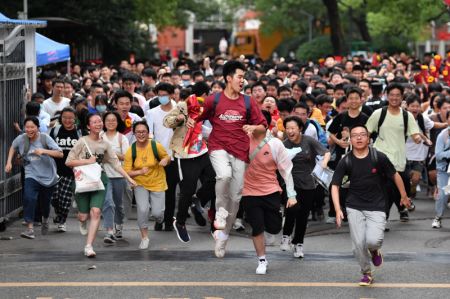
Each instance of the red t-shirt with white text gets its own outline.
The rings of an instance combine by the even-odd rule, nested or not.
[[[240,94],[239,98],[235,100],[227,98],[222,91],[218,104],[215,108],[214,116],[212,115],[215,95],[213,94],[206,99],[204,106],[204,110],[198,121],[203,120],[209,120],[213,128],[208,141],[208,148],[210,152],[217,150],[224,150],[235,157],[248,163],[249,142],[249,138],[242,128],[245,124],[256,125],[263,125],[267,128],[267,123],[258,106],[255,100],[251,98],[250,113],[249,121],[247,121],[245,102],[243,94]]]

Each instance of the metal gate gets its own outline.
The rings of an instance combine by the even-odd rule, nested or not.
[[[22,108],[25,100],[26,84],[25,43],[25,26],[21,25],[13,28],[4,28],[7,36],[0,40],[0,144],[0,219],[17,210],[22,207],[21,182],[20,167],[14,166],[11,174],[6,174],[4,170],[10,146],[15,137],[18,135],[13,126],[13,122],[20,122],[23,116]]]

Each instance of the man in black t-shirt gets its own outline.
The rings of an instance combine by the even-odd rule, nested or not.
[[[360,265],[363,276],[360,281],[360,286],[369,286],[373,281],[370,262],[376,267],[381,267],[383,259],[380,249],[383,241],[386,222],[385,208],[386,204],[386,196],[383,189],[383,184],[386,179],[392,179],[399,190],[401,195],[401,203],[407,207],[411,205],[406,193],[402,179],[386,155],[369,147],[370,138],[367,128],[361,124],[350,129],[350,140],[352,147],[352,151],[339,162],[333,175],[331,192],[336,213],[336,223],[339,228],[344,217],[340,206],[339,189],[346,175],[350,181],[347,197],[345,198],[346,208],[354,254]]]

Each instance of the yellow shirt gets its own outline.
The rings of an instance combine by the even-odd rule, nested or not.
[[[150,171],[146,174],[140,175],[133,177],[137,184],[137,185],[141,186],[150,191],[159,192],[165,191],[167,188],[166,176],[164,167],[160,166],[153,153],[150,141],[145,149],[143,149],[136,146],[136,158],[133,167],[132,164],[132,147],[130,146],[127,151],[124,158],[124,165],[123,167],[126,172],[138,170],[147,167]],[[168,156],[167,152],[161,144],[157,142],[157,150],[160,161]]]
[[[316,120],[321,126],[325,126],[325,123],[324,118],[320,109],[316,108],[314,108],[313,107],[312,112],[309,118]]]

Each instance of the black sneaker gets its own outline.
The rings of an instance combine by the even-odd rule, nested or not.
[[[409,220],[409,216],[408,209],[405,208],[403,211],[399,212],[400,216],[400,221],[403,222],[408,222]]]
[[[162,231],[163,229],[163,223],[155,222],[154,229],[156,231]]]
[[[174,228],[172,222],[165,222],[164,231],[165,231],[169,232],[174,230]]]
[[[175,229],[178,238],[181,242],[186,243],[190,241],[190,237],[186,229],[186,226],[184,225],[178,224],[175,219],[173,223],[173,228]]]
[[[411,203],[409,208],[408,209],[409,212],[411,212],[415,211],[416,206],[414,204],[412,200],[409,202]]]
[[[192,205],[190,208],[192,213],[194,216],[195,222],[200,226],[206,226],[206,220],[203,216],[201,212],[199,211],[195,205]]]

